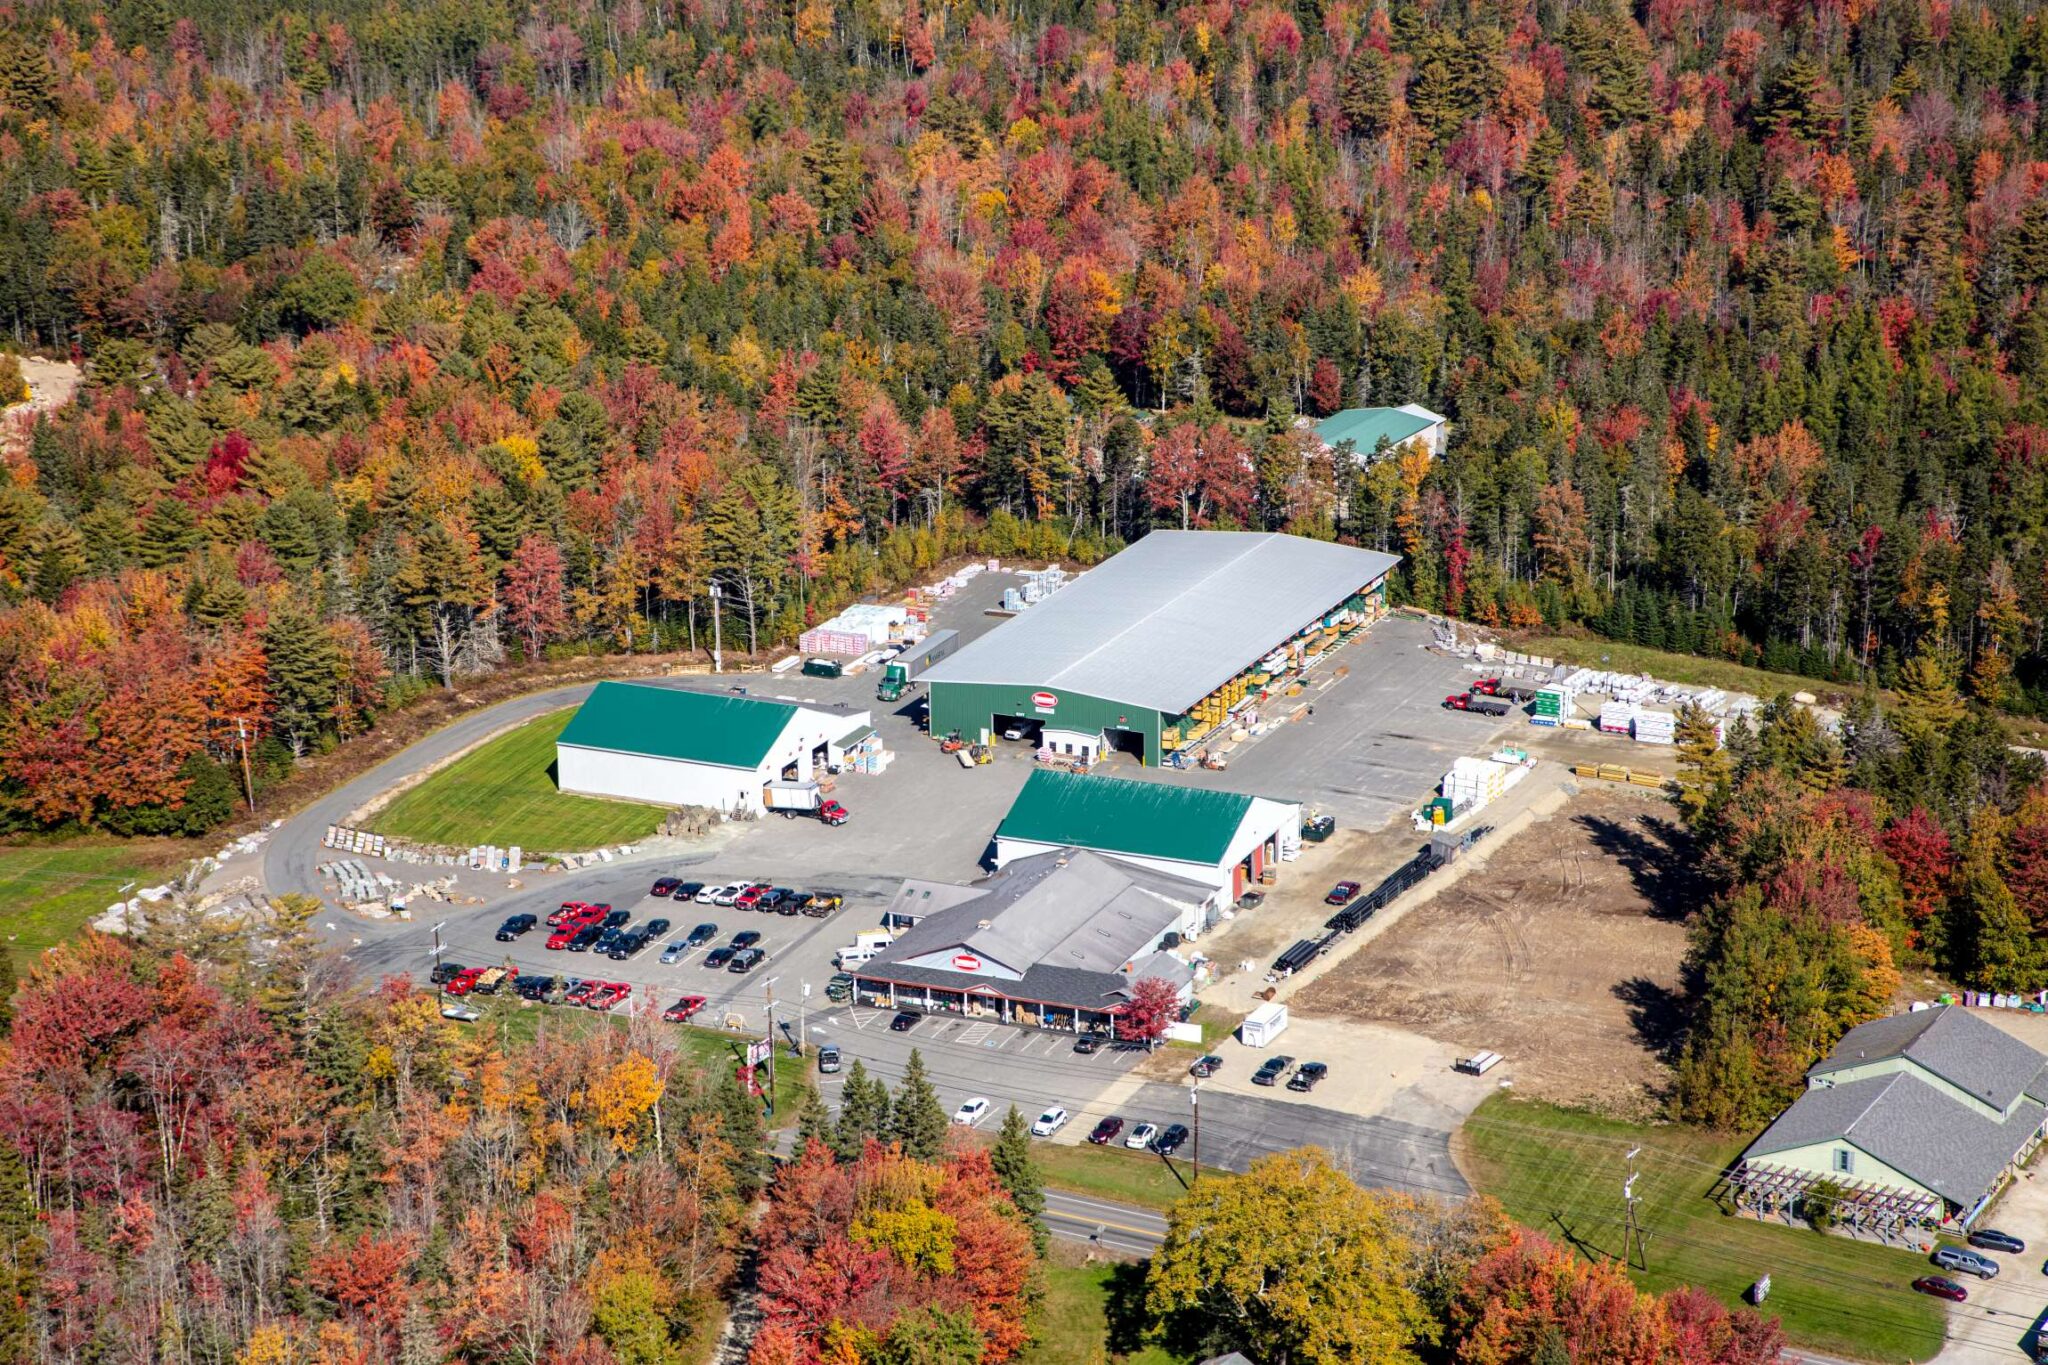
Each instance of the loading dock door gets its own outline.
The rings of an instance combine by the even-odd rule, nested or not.
[[[1103,736],[1109,751],[1125,753],[1135,757],[1142,766],[1148,763],[1144,733],[1133,730],[1109,727],[1104,729]]]

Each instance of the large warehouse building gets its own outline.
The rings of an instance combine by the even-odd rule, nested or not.
[[[770,700],[604,681],[595,687],[557,741],[557,784],[562,791],[671,806],[697,805],[729,812],[737,808],[762,809],[764,785],[785,775],[808,781],[818,769],[840,765],[848,749],[872,732],[868,712],[847,712]]]
[[[1060,591],[971,643],[927,673],[931,731],[984,739],[1020,726],[1056,752],[1091,758],[1104,749],[1126,752],[1148,765],[1215,728],[1271,678],[1292,669],[1384,611],[1386,580],[1399,557],[1280,533],[1155,531]]]

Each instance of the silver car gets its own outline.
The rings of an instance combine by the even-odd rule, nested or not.
[[[1931,1258],[1935,1265],[1947,1271],[1971,1274],[1987,1280],[1998,1276],[2000,1268],[1995,1261],[1971,1249],[1944,1246],[1936,1249]]]
[[[681,960],[689,951],[689,943],[682,941],[676,941],[667,945],[660,957],[660,962],[664,964],[672,964]]]

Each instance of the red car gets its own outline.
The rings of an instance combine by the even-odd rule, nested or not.
[[[544,945],[545,949],[557,951],[566,950],[570,942],[579,931],[582,926],[578,924],[568,924],[560,928],[548,937]]]
[[[479,979],[487,969],[483,967],[472,967],[466,969],[448,981],[443,989],[448,995],[462,996],[471,992]]]
[[[1940,1276],[1926,1276],[1913,1281],[1912,1286],[1916,1291],[1960,1303],[1966,1301],[1968,1296],[1967,1290],[1957,1282]]]
[[[758,884],[749,887],[735,898],[733,904],[736,909],[752,910],[771,888],[765,884]]]
[[[690,1019],[706,1005],[706,997],[699,995],[685,995],[663,1012],[664,1020],[670,1022],[684,1022]]]
[[[1360,892],[1361,886],[1356,881],[1345,880],[1337,883],[1325,897],[1325,903],[1334,906],[1344,906]]]
[[[602,983],[593,980],[583,982],[568,991],[563,1000],[564,1005],[579,1006],[586,1004]]]
[[[632,986],[628,983],[613,982],[599,984],[584,1003],[589,1009],[606,1012],[630,997]]]
[[[1498,677],[1478,679],[1470,685],[1469,692],[1473,694],[1492,696],[1498,695],[1503,680]]]
[[[563,902],[558,910],[547,917],[546,924],[550,927],[559,927],[579,920],[586,907],[583,902]]]

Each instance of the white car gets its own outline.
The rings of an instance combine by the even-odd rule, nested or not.
[[[966,1101],[956,1110],[952,1120],[953,1124],[971,1127],[977,1125],[990,1111],[991,1101],[984,1097],[975,1097]]]
[[[1048,1137],[1054,1134],[1068,1122],[1070,1117],[1069,1112],[1063,1107],[1055,1106],[1042,1113],[1032,1127],[1033,1136]]]
[[[733,890],[729,885],[709,884],[704,887],[694,898],[695,903],[708,905],[717,903],[717,899],[721,894],[725,894],[729,897],[725,903],[730,904],[730,894]]]
[[[737,897],[751,885],[746,882],[733,882],[717,888],[713,896],[713,903],[720,906],[733,906]]]
[[[1125,1140],[1123,1145],[1128,1149],[1143,1150],[1148,1148],[1157,1135],[1158,1129],[1153,1123],[1139,1123]]]

